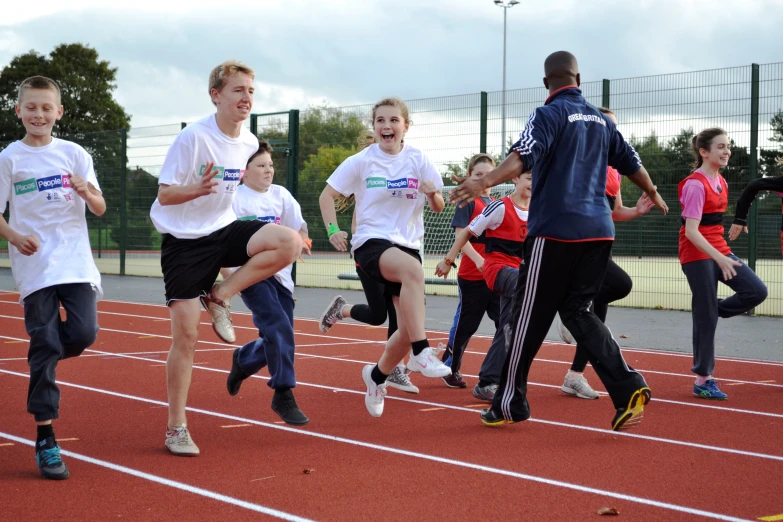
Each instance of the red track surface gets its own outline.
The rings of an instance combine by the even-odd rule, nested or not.
[[[80,358],[62,362],[58,368],[63,406],[55,428],[72,475],[64,482],[43,481],[38,475],[31,446],[36,431],[25,409],[27,382],[27,338],[16,294],[0,294],[0,443],[0,520],[81,520],[248,519],[280,517],[326,520],[452,520],[456,519],[579,520],[596,517],[601,507],[616,507],[624,520],[753,519],[783,514],[783,387],[783,364],[725,359],[718,362],[718,371],[730,400],[724,403],[701,402],[691,395],[690,359],[681,355],[626,349],[626,361],[644,373],[654,393],[640,428],[622,435],[607,430],[614,412],[607,396],[595,402],[567,397],[558,390],[573,354],[573,347],[546,343],[532,369],[529,396],[533,418],[528,422],[496,429],[485,428],[477,418],[481,405],[469,394],[490,339],[474,338],[463,366],[470,388],[458,391],[416,374],[419,396],[390,389],[383,417],[371,418],[363,405],[362,363],[376,362],[382,351],[383,329],[340,323],[327,335],[319,334],[315,321],[297,320],[297,401],[312,422],[302,429],[285,426],[269,407],[272,394],[263,374],[244,383],[239,396],[229,397],[224,387],[233,348],[217,341],[204,315],[189,400],[189,426],[203,454],[191,459],[171,457],[163,446],[166,417],[165,360],[171,335],[166,307],[102,301],[98,342]],[[239,344],[256,336],[249,316],[235,314]],[[430,331],[432,345],[446,335]],[[589,369],[588,379],[599,390],[599,381]]]

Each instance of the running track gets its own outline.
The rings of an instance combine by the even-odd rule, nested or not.
[[[271,410],[265,372],[245,382],[239,395],[231,398],[224,389],[233,348],[218,341],[204,313],[189,400],[189,426],[203,454],[193,459],[170,456],[163,445],[166,418],[165,359],[171,341],[166,307],[109,301],[99,303],[99,341],[80,358],[60,362],[57,378],[62,392],[61,418],[55,428],[72,477],[64,482],[43,481],[36,471],[32,447],[35,431],[25,407],[28,372],[26,357],[28,343],[17,293],[0,294],[0,467],[0,520],[167,520],[262,519],[309,520],[453,520],[457,519],[574,520],[597,518],[600,507],[615,507],[623,520],[783,520],[783,363],[721,358],[718,367],[730,400],[721,404],[696,400],[691,396],[690,358],[681,354],[625,349],[626,360],[644,374],[654,393],[640,428],[620,434],[608,430],[614,412],[607,396],[592,402],[566,396],[558,390],[573,355],[573,347],[546,343],[533,367],[529,395],[533,418],[525,423],[493,429],[482,426],[477,413],[484,406],[469,394],[490,339],[475,337],[463,362],[469,389],[449,390],[439,381],[413,374],[421,393],[413,396],[390,388],[383,417],[375,420],[364,410],[361,365],[376,361],[382,352],[385,329],[342,323],[323,336],[312,319],[296,320],[298,403],[312,421],[304,428],[288,427]],[[239,344],[257,335],[248,315],[234,314]],[[443,332],[427,332],[433,346],[445,339]],[[598,378],[588,369],[589,382],[600,388]]]

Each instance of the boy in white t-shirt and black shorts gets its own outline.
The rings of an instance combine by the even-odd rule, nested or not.
[[[55,379],[57,361],[78,356],[95,341],[98,331],[96,303],[102,296],[100,275],[92,257],[84,208],[99,216],[105,212],[106,206],[95,175],[91,156],[80,145],[51,137],[53,124],[63,116],[59,87],[52,79],[34,75],[21,83],[15,111],[27,131],[24,138],[11,144],[0,153],[0,208],[10,204],[10,225],[0,215],[0,237],[8,240],[12,271],[24,310],[25,327],[30,337],[28,360],[30,368],[27,408],[37,423],[36,462],[43,478],[59,480],[68,478],[69,472],[61,457],[51,422],[59,417],[60,392]],[[63,321],[60,315],[60,304],[65,309],[67,319]]]
[[[380,100],[373,108],[373,127],[377,143],[346,159],[329,178],[319,200],[321,211],[332,244],[338,251],[345,251],[347,234],[336,226],[335,199],[354,194],[356,202],[356,231],[351,240],[354,259],[367,275],[386,286],[397,312],[398,329],[388,340],[383,354],[377,365],[365,365],[362,375],[367,391],[364,404],[371,415],[377,417],[383,413],[387,377],[410,350],[412,354],[407,364],[408,370],[421,372],[426,377],[440,378],[451,374],[451,370],[435,356],[426,339],[424,324],[424,276],[419,251],[424,230],[422,217],[425,200],[434,212],[441,212],[445,205],[440,190],[444,182],[429,158],[421,151],[402,142],[410,124],[408,109],[404,102],[396,97]]]
[[[258,149],[258,140],[242,125],[252,109],[254,86],[253,70],[233,60],[214,67],[209,78],[209,93],[218,112],[185,128],[168,150],[159,178],[159,194],[151,209],[150,216],[157,230],[163,234],[161,260],[166,296],[172,323],[172,344],[167,361],[167,383],[169,414],[165,445],[176,456],[194,456],[200,454],[187,429],[185,409],[200,321],[199,301],[207,309],[218,337],[229,344],[235,341],[229,306],[231,297],[250,285],[271,276],[293,262],[300,253],[302,241],[297,233],[287,228],[258,221],[237,221],[232,202],[248,159]],[[220,283],[215,283],[220,267],[241,267]]]

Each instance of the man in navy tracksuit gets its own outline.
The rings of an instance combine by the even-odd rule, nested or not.
[[[609,330],[589,308],[600,287],[607,267],[615,231],[605,194],[607,165],[611,165],[642,189],[664,214],[668,210],[633,148],[627,144],[613,123],[595,107],[586,102],[579,89],[580,77],[575,56],[561,50],[546,58],[544,83],[551,93],[544,106],[535,110],[507,158],[494,170],[478,180],[468,180],[451,194],[453,203],[468,201],[478,196],[486,187],[496,185],[532,168],[533,183],[524,262],[520,269],[515,308],[511,318],[513,333],[512,342],[506,357],[500,384],[491,408],[482,411],[482,421],[490,426],[527,420],[530,415],[526,394],[529,369],[557,312],[578,343],[587,352],[589,360],[608,392],[617,411],[612,421],[612,430],[626,429],[640,423],[644,405],[650,400],[650,391],[643,377],[626,364]]]

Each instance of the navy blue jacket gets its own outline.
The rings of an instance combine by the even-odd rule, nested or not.
[[[566,87],[551,94],[544,106],[537,108],[531,115],[519,139],[511,148],[520,154],[525,171],[532,170],[532,193],[528,226],[528,237],[542,237],[565,241],[578,241],[614,239],[615,231],[605,194],[607,165],[611,165],[623,175],[631,175],[639,170],[642,164],[637,153],[624,139],[613,123],[595,107],[587,102],[577,87]]]

